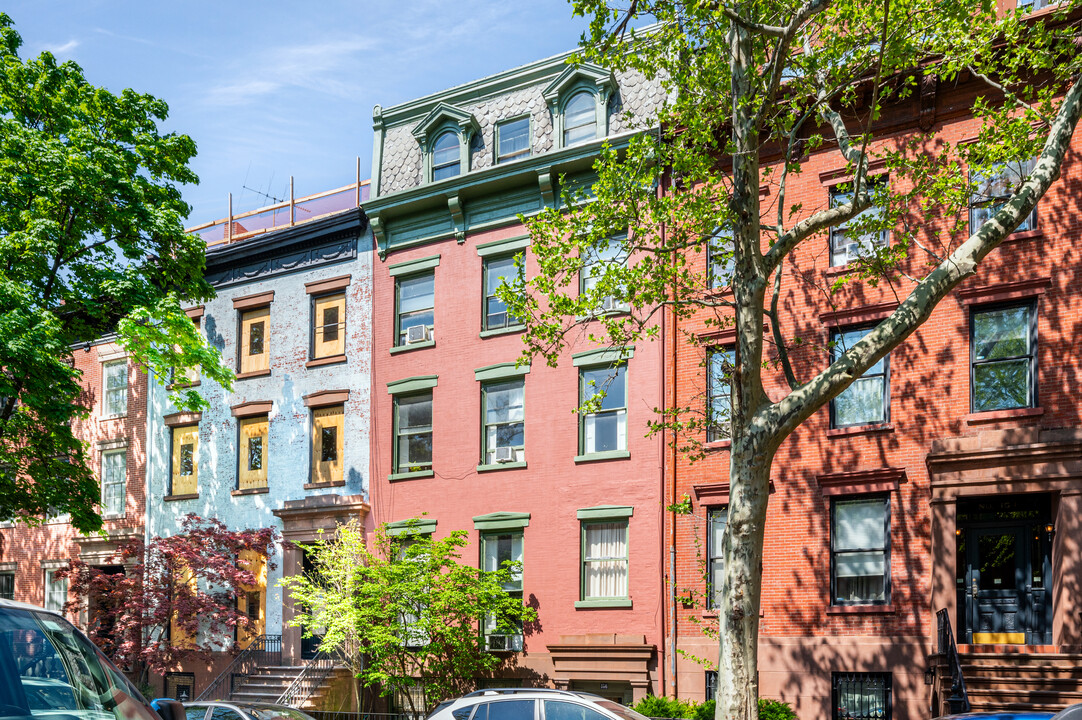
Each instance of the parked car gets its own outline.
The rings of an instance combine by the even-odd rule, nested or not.
[[[315,720],[311,716],[295,708],[271,703],[210,701],[206,702],[191,701],[184,704],[185,711],[187,720]]]
[[[459,698],[441,703],[429,716],[427,720],[647,720],[643,715],[615,702],[590,693],[543,688],[501,688],[475,691]]]
[[[973,712],[944,716],[936,720],[1082,720],[1082,702],[1068,707],[1058,713],[1033,711],[1003,711]]]
[[[38,607],[0,599],[0,716],[62,720],[175,720],[180,708],[178,703],[167,701],[160,715],[92,642],[61,615]]]

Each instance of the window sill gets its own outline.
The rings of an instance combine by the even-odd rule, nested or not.
[[[973,413],[963,416],[964,422],[969,425],[975,425],[1000,421],[1018,420],[1039,417],[1044,414],[1044,410],[1041,406],[1034,408],[1015,408],[1002,410]]]
[[[124,419],[128,417],[127,413],[122,414],[104,415],[99,416],[99,421],[108,421]]]
[[[171,502],[198,499],[199,497],[199,493],[192,493],[188,494],[166,495],[161,499],[165,502]]]
[[[425,348],[433,347],[435,344],[435,340],[429,340],[427,341],[405,345],[391,347],[389,351],[392,355]]]
[[[836,266],[832,265],[825,270],[824,273],[827,278],[834,278],[854,272],[857,270],[856,266],[851,263],[847,263],[846,265]]]
[[[1035,228],[1029,230],[1021,231],[1011,234],[1004,238],[1003,243],[1007,243],[1043,237],[1044,235],[1042,228]]]
[[[827,437],[845,437],[883,433],[889,433],[894,431],[894,426],[890,423],[880,423],[878,424],[872,424],[829,429],[826,433]]]
[[[435,472],[431,469],[423,470],[408,472],[391,473],[387,476],[389,481],[394,481],[412,479],[433,477]]]
[[[489,464],[479,464],[477,467],[477,472],[489,472],[503,470],[520,469],[524,469],[528,466],[526,461],[516,461],[518,462],[513,462]]]
[[[236,496],[254,495],[259,494],[264,494],[269,492],[269,487],[258,487],[260,488],[237,489],[231,491],[231,495]]]
[[[579,455],[574,458],[574,463],[583,463],[621,459],[627,459],[631,456],[629,451],[624,450],[601,452]]]
[[[488,329],[480,331],[479,336],[482,339],[498,336],[521,333],[525,330],[525,325],[519,324],[497,329]]]
[[[343,363],[347,362],[347,356],[344,354],[335,355],[313,359],[306,362],[306,368],[310,368]]]
[[[319,483],[306,483],[302,486],[305,490],[320,489],[339,487],[343,487],[346,484],[344,480],[338,480],[340,481],[335,481]]]
[[[712,441],[704,443],[702,447],[704,451],[711,451],[726,450],[731,448],[731,439],[725,439],[723,440]]]
[[[122,520],[126,518],[126,513],[122,513],[118,514],[103,514],[102,517],[103,521],[109,521]]]
[[[268,367],[268,369],[237,373],[234,379],[239,380],[260,377],[271,376],[271,371]]]
[[[880,615],[895,614],[895,609],[892,604],[866,604],[864,605],[835,605],[829,606],[826,610],[827,615]]]
[[[596,599],[591,599],[575,601],[575,609],[592,609],[615,608],[632,608],[632,601],[630,598],[600,598]]]

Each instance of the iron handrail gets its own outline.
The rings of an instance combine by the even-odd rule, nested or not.
[[[287,689],[277,698],[276,703],[300,709],[302,705],[336,667],[335,659],[330,653],[320,650],[304,667]]]
[[[233,684],[234,677],[238,675],[249,675],[254,668],[271,664],[266,661],[270,657],[276,658],[276,664],[281,664],[281,635],[260,635],[247,646],[233,661],[195,700],[199,701],[214,700],[229,700],[234,689]],[[228,691],[222,696],[222,687],[228,683]]]
[[[967,692],[961,663],[947,609],[940,609],[937,613],[938,654],[944,658],[950,670],[951,690],[951,695],[947,700],[952,714],[957,714],[969,712],[971,707]]]

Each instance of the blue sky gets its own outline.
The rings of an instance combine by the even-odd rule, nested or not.
[[[171,109],[165,128],[193,136],[200,151],[193,165],[202,182],[183,191],[192,209],[189,226],[225,216],[229,191],[233,193],[235,213],[271,202],[243,186],[279,197],[288,197],[289,176],[294,175],[297,197],[352,183],[360,155],[363,178],[370,174],[372,142],[371,112],[374,105],[389,106],[575,47],[586,22],[573,16],[567,0],[311,0],[304,2],[229,0],[8,0],[2,10],[11,16],[24,42],[21,54],[26,57],[48,50],[61,59],[78,61],[90,82],[117,91],[129,87],[166,99]]]

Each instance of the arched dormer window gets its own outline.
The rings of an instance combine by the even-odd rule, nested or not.
[[[573,94],[564,106],[563,119],[563,146],[567,147],[582,142],[595,139],[597,135],[597,104],[593,93],[583,90]]]
[[[605,137],[608,133],[608,106],[610,97],[618,90],[613,72],[588,63],[567,68],[544,89],[543,95],[552,113],[557,147],[567,147]]]
[[[461,151],[458,133],[452,130],[447,130],[438,135],[432,146],[432,180],[437,181],[458,175],[462,172],[460,159]]]
[[[461,175],[469,172],[469,144],[471,139],[480,128],[478,122],[471,113],[446,103],[438,103],[414,129],[412,133],[421,147],[424,158],[424,182],[436,182]]]

